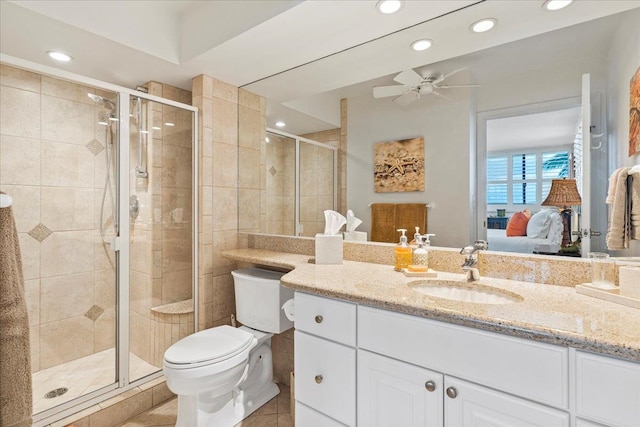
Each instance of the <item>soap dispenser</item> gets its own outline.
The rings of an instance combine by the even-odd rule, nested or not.
[[[420,231],[420,227],[416,226],[415,228],[414,239],[409,243],[413,250],[418,247],[418,244],[420,240],[421,236],[419,232]]]
[[[428,253],[424,246],[425,244],[424,236],[418,236],[416,239],[418,246],[417,248],[413,250],[413,260],[412,265],[419,266],[428,267]]]
[[[395,271],[402,271],[402,269],[407,268],[412,261],[412,251],[411,247],[407,244],[407,238],[405,234],[407,230],[405,229],[398,229],[397,231],[402,233],[399,244],[395,248]]]

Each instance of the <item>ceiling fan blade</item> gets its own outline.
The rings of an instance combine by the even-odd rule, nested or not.
[[[430,92],[433,94],[445,100],[450,101],[450,98],[449,98],[434,90],[434,91]]]
[[[374,98],[381,98],[385,97],[402,95],[404,93],[409,89],[403,85],[394,85],[392,86],[378,86],[373,88],[373,94]]]
[[[473,85],[440,85],[436,86],[437,89],[441,89],[458,88],[468,88],[481,87],[481,85],[471,84]]]
[[[409,86],[417,86],[423,81],[423,77],[412,69],[402,71],[402,72],[396,76],[393,80],[399,83]]]
[[[468,68],[469,67],[464,67],[454,70],[447,74],[442,76],[438,79],[439,81],[440,82],[453,75]]]
[[[412,103],[418,99],[420,94],[416,91],[411,90],[411,91],[405,93],[393,99],[394,102],[402,106],[406,106]]]

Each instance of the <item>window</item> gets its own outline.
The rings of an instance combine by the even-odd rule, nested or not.
[[[569,148],[549,150],[534,149],[523,152],[512,151],[508,152],[489,153],[487,160],[487,205],[504,205],[507,210],[515,211],[523,209],[522,205],[540,205],[547,196],[551,186],[551,180],[570,176],[570,159]]]

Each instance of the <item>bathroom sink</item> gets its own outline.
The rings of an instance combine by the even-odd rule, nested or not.
[[[452,280],[419,280],[408,283],[408,286],[416,291],[433,297],[463,302],[485,304],[508,304],[522,301],[524,299],[520,295],[475,282],[470,283]]]

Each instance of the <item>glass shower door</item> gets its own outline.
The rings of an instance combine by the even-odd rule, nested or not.
[[[300,207],[299,236],[314,237],[316,233],[324,233],[324,210],[335,210],[335,177],[334,150],[321,145],[299,140],[299,193]]]
[[[193,168],[193,112],[132,96],[130,100],[129,199],[129,253],[130,261],[129,284],[130,305],[129,312],[129,380],[134,381],[162,370],[163,353],[170,345],[194,332],[193,303],[192,294],[193,284]]]

